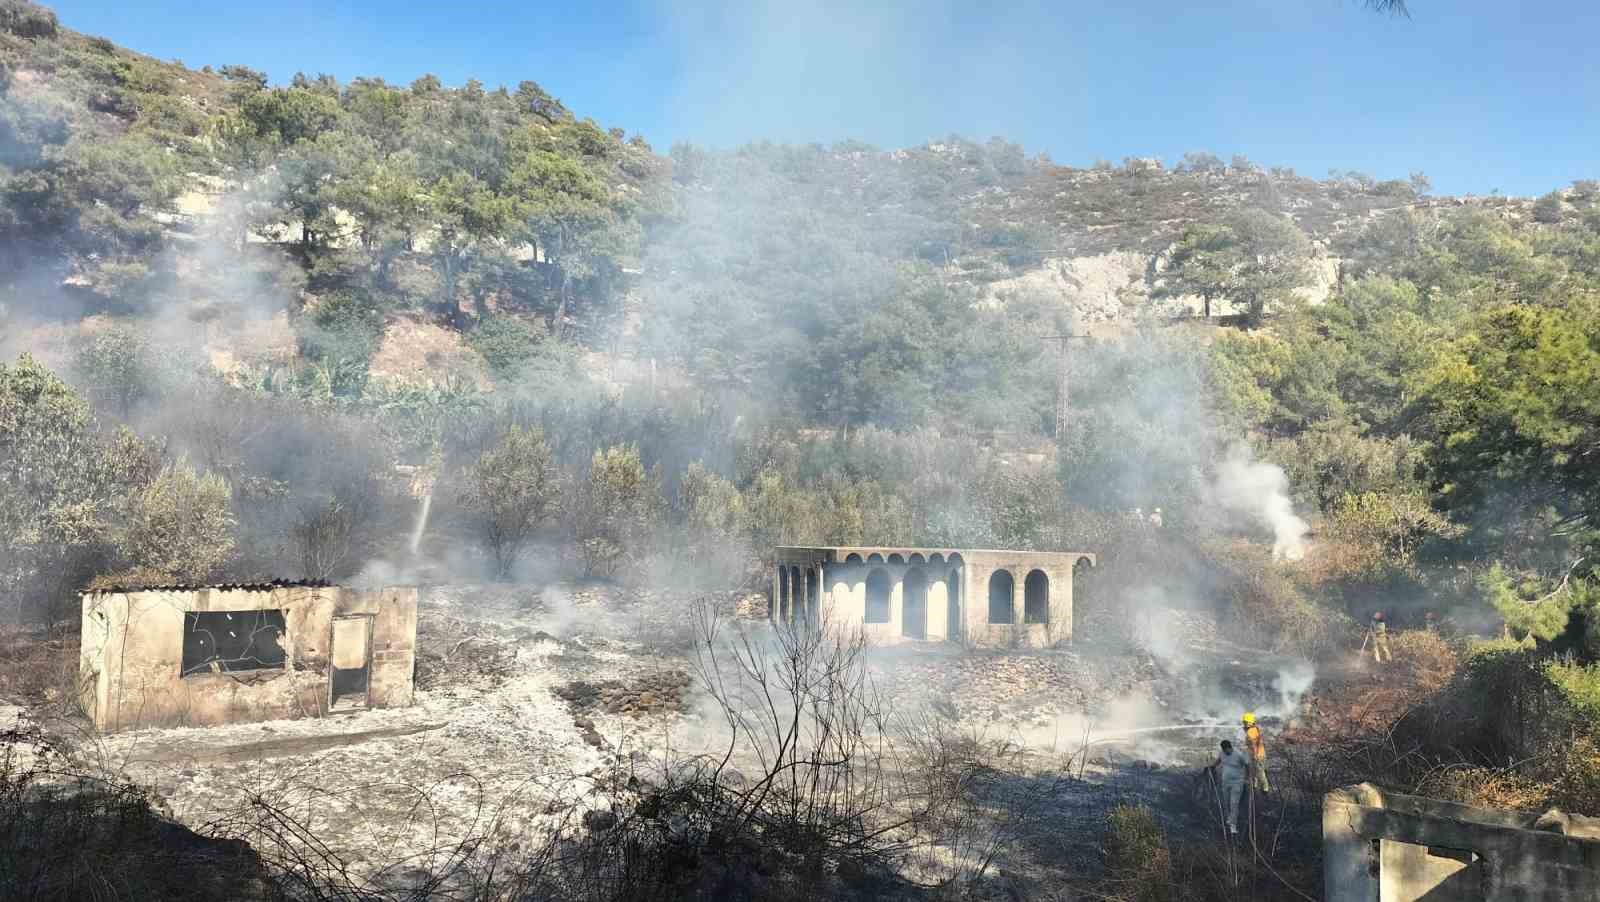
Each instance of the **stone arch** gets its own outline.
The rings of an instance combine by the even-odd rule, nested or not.
[[[928,564],[935,567],[942,567],[945,563],[945,559],[943,555],[937,551],[928,556],[927,561]]]
[[[896,565],[902,565],[906,563],[904,557],[898,553],[891,553],[887,559],[888,563]]]
[[[864,623],[890,623],[891,607],[892,581],[887,570],[881,567],[875,567],[867,575],[865,582],[865,602]]]
[[[921,565],[927,562],[922,554],[913,552],[914,553],[909,554],[906,560],[909,565]]]
[[[819,596],[819,585],[818,572],[816,568],[812,567],[805,570],[805,602],[803,616],[799,618],[803,623],[810,624],[816,622],[817,616]]]
[[[875,552],[869,555],[867,559],[867,563],[884,563],[884,558],[882,554]]]
[[[962,608],[961,589],[963,584],[959,569],[949,569],[945,575],[946,587],[946,635],[948,640],[957,642],[961,640],[963,622],[961,612]]]
[[[787,569],[784,565],[780,564],[776,567],[777,591],[773,600],[773,620],[780,623],[786,621],[790,603],[790,586]]]
[[[1050,594],[1049,577],[1041,569],[1033,569],[1026,575],[1024,587],[1024,623],[1049,624]]]
[[[1091,581],[1086,579],[1088,572],[1095,568],[1095,563],[1090,557],[1080,556],[1074,562],[1071,573],[1069,588],[1069,597],[1075,613],[1087,601],[1091,607],[1094,602],[1094,589]]]
[[[845,558],[845,563],[850,564],[859,564],[863,563],[863,559],[860,554],[852,552]]]
[[[1008,570],[1000,569],[992,572],[988,586],[988,622],[992,624],[1009,624],[1014,622],[1014,578]]]
[[[946,563],[953,568],[961,568],[964,564],[964,560],[959,552],[952,552],[946,559]]]
[[[927,612],[928,580],[923,568],[914,566],[905,571],[902,581],[902,635],[909,638],[920,639],[927,639]]]

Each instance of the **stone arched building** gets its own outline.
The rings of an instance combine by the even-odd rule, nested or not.
[[[1073,577],[1078,566],[1094,566],[1095,556],[1090,553],[890,547],[780,547],[776,548],[770,614],[775,624],[814,625],[824,623],[849,629],[859,627],[873,644],[891,644],[908,641],[950,641],[972,648],[1049,647],[1072,639]]]

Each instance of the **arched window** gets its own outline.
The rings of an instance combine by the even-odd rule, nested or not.
[[[776,573],[778,588],[774,602],[773,621],[778,622],[785,622],[788,616],[790,601],[790,586],[787,568],[780,564]]]
[[[1089,557],[1079,556],[1073,565],[1069,590],[1069,597],[1074,610],[1092,610],[1096,604],[1095,589],[1096,580],[1090,572],[1096,566]]]
[[[1025,596],[1024,619],[1025,623],[1038,623],[1045,624],[1049,623],[1050,590],[1048,576],[1041,570],[1035,569],[1029,572],[1025,580],[1024,592]]]
[[[921,567],[911,567],[905,573],[902,582],[903,605],[902,614],[902,635],[909,638],[920,639],[927,639],[927,601],[928,581]]]
[[[995,570],[989,581],[989,602],[988,621],[992,624],[1009,624],[1014,622],[1014,579],[1008,570]]]
[[[892,581],[887,571],[882,568],[874,568],[868,573],[865,584],[865,615],[864,619],[866,623],[886,623],[890,622]]]
[[[946,617],[946,636],[951,641],[960,641],[962,629],[961,600],[960,595],[962,583],[959,569],[950,569],[945,578],[947,590],[946,597],[947,612]]]
[[[797,619],[804,623],[809,624],[815,622],[818,608],[819,590],[817,571],[813,568],[808,568],[805,573],[805,598],[803,616]]]
[[[787,613],[787,619],[791,622],[803,619],[806,600],[804,593],[804,584],[800,569],[796,566],[791,566],[790,573],[792,603]]]

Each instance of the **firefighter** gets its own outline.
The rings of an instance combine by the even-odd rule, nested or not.
[[[1250,761],[1249,784],[1252,789],[1266,794],[1270,790],[1265,767],[1266,756],[1263,740],[1253,712],[1245,712],[1242,717],[1246,748],[1248,749]]]
[[[1381,664],[1392,659],[1392,653],[1389,645],[1387,625],[1383,612],[1379,611],[1374,613],[1371,626],[1369,631],[1374,651],[1375,661]]]
[[[1236,751],[1230,740],[1222,740],[1220,744],[1221,752],[1208,768],[1217,779],[1219,786],[1219,801],[1224,807],[1226,827],[1231,835],[1238,835],[1237,818],[1239,806],[1245,787],[1250,765],[1247,756],[1242,752]]]

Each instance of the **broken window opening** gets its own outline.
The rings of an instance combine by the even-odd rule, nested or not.
[[[181,676],[220,672],[235,672],[286,668],[286,652],[282,639],[286,631],[284,610],[249,610],[241,611],[185,612]]]

